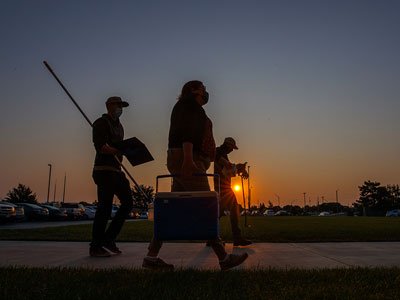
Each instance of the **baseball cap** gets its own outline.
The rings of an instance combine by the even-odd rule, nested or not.
[[[109,97],[106,102],[106,106],[108,104],[122,104],[122,107],[126,107],[129,106],[129,103],[125,101],[122,101],[121,97],[115,96],[111,96],[113,97]]]
[[[238,148],[235,141],[232,137],[227,137],[226,139],[225,137],[224,144],[230,146],[234,149],[238,150]]]

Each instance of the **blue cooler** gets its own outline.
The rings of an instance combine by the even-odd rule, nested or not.
[[[154,202],[154,235],[157,240],[208,240],[217,238],[219,235],[219,194],[215,191],[162,192],[158,192],[158,178],[171,177],[171,175],[157,176],[157,190]],[[207,176],[216,176],[213,174],[204,174]]]

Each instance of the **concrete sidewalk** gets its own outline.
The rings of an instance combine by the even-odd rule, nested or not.
[[[250,246],[241,248],[235,247],[231,244],[226,245],[227,253],[238,253],[247,252],[249,256],[245,263],[237,268],[241,269],[268,268],[278,268],[282,269],[299,268],[305,269],[351,267],[374,267],[379,266],[386,267],[395,266],[400,267],[400,242],[345,242],[341,243],[256,243]],[[93,258],[88,256],[88,243],[84,242],[0,241],[0,266],[58,267],[109,268],[141,268],[142,260],[146,252],[148,243],[118,243],[123,254],[105,258]],[[160,253],[160,257],[180,268],[218,269],[218,260],[210,247],[206,247],[204,243],[165,243]]]

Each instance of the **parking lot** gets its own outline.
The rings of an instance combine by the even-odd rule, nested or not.
[[[94,221],[92,220],[78,220],[76,221],[61,221],[53,222],[45,221],[23,222],[13,222],[2,224],[0,224],[0,229],[34,229],[39,228],[54,227],[69,226],[73,225],[90,224]],[[130,220],[126,220],[126,222],[142,221],[144,219],[128,219]]]

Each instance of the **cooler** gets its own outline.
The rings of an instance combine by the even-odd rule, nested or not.
[[[158,192],[158,178],[169,177],[173,175],[163,175],[157,177],[157,190],[154,202],[154,235],[157,240],[208,240],[217,238],[219,235],[219,194],[215,191],[199,191],[177,192]],[[205,174],[202,176],[216,176],[213,174]]]

